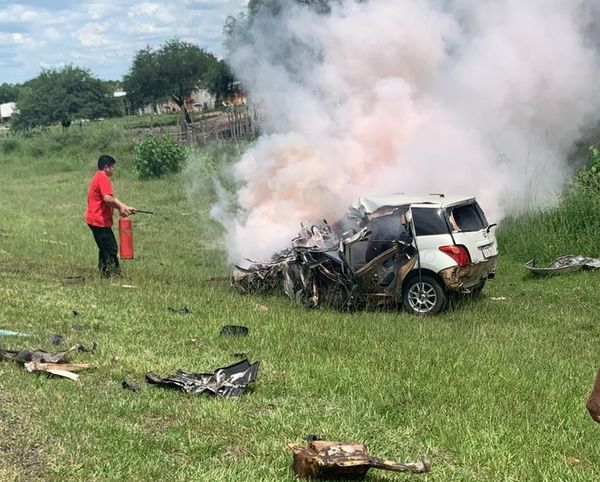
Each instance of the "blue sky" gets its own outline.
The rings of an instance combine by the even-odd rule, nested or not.
[[[222,28],[228,14],[236,16],[245,9],[248,0],[172,0],[168,2],[124,0],[28,0],[20,1],[0,0],[0,82],[19,83],[37,76],[42,68],[60,67],[68,63],[87,68],[95,75],[106,80],[120,80],[130,67],[135,52],[147,45],[156,48],[169,39],[176,38],[196,44],[219,57],[223,56],[223,39]]]

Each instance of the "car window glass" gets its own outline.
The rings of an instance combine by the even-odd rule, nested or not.
[[[450,215],[454,227],[459,231],[477,231],[487,227],[487,221],[482,211],[476,202],[465,205],[456,207],[451,210]]]
[[[417,236],[423,236],[445,234],[449,233],[448,227],[442,210],[434,208],[419,208],[413,207],[412,210],[413,219]]]

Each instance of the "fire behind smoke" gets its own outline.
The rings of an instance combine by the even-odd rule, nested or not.
[[[309,223],[322,218],[336,220],[356,198],[364,194],[419,193],[440,192],[476,195],[494,221],[512,210],[545,205],[554,201],[568,175],[566,156],[583,129],[597,120],[600,102],[597,80],[600,76],[600,57],[594,39],[599,9],[585,0],[372,0],[361,3],[346,0],[328,16],[320,16],[303,7],[291,6],[278,17],[257,17],[249,38],[235,49],[230,60],[235,72],[263,116],[263,136],[245,153],[235,167],[235,176],[243,185],[236,198],[241,210],[235,218],[222,218],[230,262],[241,258],[268,259],[273,252],[287,246],[302,222]]]

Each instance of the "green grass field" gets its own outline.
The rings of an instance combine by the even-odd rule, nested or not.
[[[129,480],[294,481],[290,443],[299,443],[309,433],[333,440],[364,442],[374,454],[403,461],[425,456],[432,462],[431,474],[408,477],[417,480],[598,480],[600,476],[600,427],[591,420],[584,407],[600,358],[600,272],[582,272],[549,279],[533,279],[526,274],[522,264],[538,252],[545,262],[566,249],[600,257],[597,238],[598,210],[585,213],[585,235],[572,236],[577,227],[547,220],[556,214],[540,213],[505,223],[500,233],[501,257],[497,279],[487,285],[481,300],[465,302],[434,318],[421,318],[394,311],[340,312],[324,309],[307,311],[284,298],[236,295],[224,281],[210,280],[228,274],[217,228],[208,220],[208,207],[214,195],[206,176],[213,168],[196,167],[178,176],[147,182],[138,181],[131,169],[131,151],[125,134],[106,128],[47,133],[43,138],[22,139],[11,136],[0,140],[0,165],[3,175],[0,214],[0,328],[31,333],[33,338],[1,337],[0,344],[7,348],[63,349],[75,343],[98,344],[97,352],[74,355],[72,361],[93,363],[95,369],[83,372],[79,382],[28,373],[16,364],[0,361],[0,480]],[[116,153],[119,162],[113,183],[118,197],[134,206],[156,211],[156,215],[134,217],[135,261],[123,261],[123,279],[101,280],[96,272],[97,251],[83,217],[87,187],[97,156],[104,150]],[[144,384],[144,374],[151,370],[165,376],[179,368],[202,372],[235,362],[238,351],[261,363],[257,384],[240,400],[192,396]],[[224,324],[241,324],[250,328],[249,337],[227,338],[218,335]],[[408,476],[372,470],[368,481],[401,480]],[[62,285],[66,276],[85,276],[85,285]],[[123,379],[142,385],[139,392],[126,391],[120,386]],[[53,333],[65,337],[60,348],[49,343]],[[184,316],[167,310],[185,306],[192,312]]]

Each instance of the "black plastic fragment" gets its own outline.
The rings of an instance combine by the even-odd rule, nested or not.
[[[136,384],[129,383],[127,380],[123,380],[121,384],[122,388],[133,392],[137,392],[140,390],[140,386]]]
[[[306,435],[304,438],[305,441],[310,442],[322,440],[318,435],[312,434],[308,434],[310,435]]]
[[[60,345],[63,341],[63,337],[59,334],[55,334],[51,336],[50,340],[53,345]]]
[[[226,325],[222,327],[220,334],[222,336],[248,336],[249,330],[247,327],[235,325]]]

